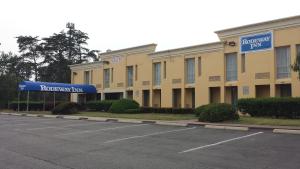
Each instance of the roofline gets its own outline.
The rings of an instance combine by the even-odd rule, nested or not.
[[[154,43],[150,43],[152,44],[148,44],[134,47],[127,48],[116,50],[112,50],[114,51],[100,53],[99,55],[102,56],[113,54],[116,54],[117,53],[129,51],[141,49],[151,47],[155,47],[158,45]]]
[[[197,45],[190,46],[178,48],[167,50],[160,51],[152,53],[149,54],[149,56],[163,55],[167,55],[173,53],[180,52],[184,50],[190,50],[199,48],[200,50],[198,51],[208,51],[213,48],[209,48],[209,46],[219,45],[223,45],[223,43],[219,41],[218,42],[214,42],[208,43]],[[200,49],[201,48],[203,49]]]
[[[96,61],[94,62],[82,63],[78,64],[68,65],[71,69],[74,68],[86,66],[90,65],[103,64],[102,62],[104,61]]]
[[[288,17],[277,19],[261,22],[250,24],[245,25],[231,28],[230,28],[216,31],[214,32],[220,36],[219,34],[230,34],[230,32],[236,31],[244,29],[247,29],[255,27],[262,26],[270,24],[273,24],[285,21],[290,21],[288,20],[292,21],[295,20],[300,19],[300,15],[295,15],[297,16]],[[293,25],[292,23],[291,25]],[[272,27],[271,25],[270,27]]]

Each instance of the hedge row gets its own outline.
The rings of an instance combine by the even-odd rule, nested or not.
[[[248,113],[252,116],[257,117],[265,116],[274,117],[279,118],[277,117],[292,118],[300,118],[300,98],[249,98],[247,99],[239,99],[238,102],[238,110],[244,113]]]
[[[36,102],[30,101],[28,105],[29,109],[29,111],[42,111],[44,106],[44,103],[42,102]],[[27,102],[25,101],[20,101],[19,105],[20,111],[26,111],[27,109]],[[18,102],[16,101],[9,103],[9,108],[14,110],[17,111],[18,109]],[[45,103],[45,110],[48,111],[52,110],[54,106],[53,103]],[[61,102],[56,102],[56,106],[57,105]]]
[[[149,107],[140,107],[140,109],[139,109],[141,113],[164,113],[169,114],[167,113],[174,114],[193,114],[195,111],[195,109],[191,108],[165,108],[159,107],[161,108]]]

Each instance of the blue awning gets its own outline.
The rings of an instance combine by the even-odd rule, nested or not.
[[[97,92],[96,88],[92,85],[76,84],[55,83],[45,82],[36,82],[28,81],[24,81],[20,83],[19,84],[19,90],[22,91],[33,91],[56,92],[75,93],[97,93]]]

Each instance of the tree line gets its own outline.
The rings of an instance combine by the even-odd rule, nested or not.
[[[70,83],[71,77],[71,72],[68,66],[69,65],[98,60],[98,50],[92,50],[87,47],[88,43],[87,42],[89,38],[88,34],[80,30],[76,29],[74,23],[67,23],[66,30],[63,30],[48,37],[31,36],[29,35],[16,37],[16,41],[18,45],[19,54],[1,52],[0,57],[0,107],[7,107],[8,103],[17,99],[18,91],[17,93],[18,83],[24,80],[29,80],[49,82],[53,82]],[[39,95],[34,93],[35,100],[39,100]]]

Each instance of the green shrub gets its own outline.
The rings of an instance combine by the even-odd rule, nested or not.
[[[141,113],[139,108],[137,109],[128,109],[123,112],[128,113],[130,114],[130,113],[134,114]]]
[[[62,103],[58,105],[52,110],[52,114],[65,115],[69,114],[73,114],[78,113],[78,112],[81,108],[81,107],[78,103],[70,102],[66,102]]]
[[[109,110],[109,112],[116,113],[126,113],[125,111],[129,109],[138,109],[139,107],[138,101],[137,103],[136,101],[129,99],[122,99],[120,100],[114,101],[111,106]]]
[[[279,118],[277,117],[292,118],[300,118],[300,98],[292,98],[288,97],[284,98],[278,98],[274,97],[276,98],[255,98],[239,99],[238,102],[238,110],[244,113],[247,113],[255,117],[274,117]]]
[[[87,102],[86,107],[90,110],[100,111],[104,111],[107,112],[110,108],[112,104],[115,100],[104,100],[102,101],[93,101]]]
[[[237,120],[239,117],[234,108],[232,105],[223,103],[216,103],[214,104],[210,104],[201,106],[195,109],[196,114],[200,122],[201,121],[216,122],[220,122],[228,120]]]

